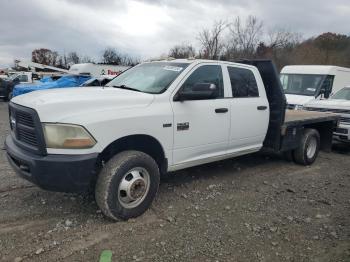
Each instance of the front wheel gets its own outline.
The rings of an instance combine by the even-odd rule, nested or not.
[[[299,164],[306,165],[311,165],[316,159],[318,155],[320,146],[320,136],[318,131],[314,129],[305,129],[303,133],[303,135],[298,148],[294,150],[293,154],[295,162]]]
[[[125,151],[116,155],[107,162],[98,177],[95,190],[95,196],[97,204],[105,215],[115,220],[125,220],[139,216],[145,212],[150,206],[156,195],[159,186],[160,178],[160,174],[158,166],[154,159],[145,153],[137,151]]]

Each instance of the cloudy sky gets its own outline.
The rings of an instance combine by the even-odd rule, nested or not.
[[[186,42],[199,46],[195,36],[199,30],[212,24],[214,20],[225,19],[229,21],[238,15],[243,18],[249,15],[253,15],[264,21],[265,28],[281,27],[301,33],[305,38],[329,31],[350,34],[349,20],[350,16],[350,0],[344,0],[214,0],[69,0],[0,0],[0,65],[12,64],[14,59],[30,59],[31,51],[36,48],[45,47],[62,53],[72,51],[98,59],[101,55],[103,49],[107,47],[114,47],[144,59],[157,56],[168,52],[169,48],[175,44]]]

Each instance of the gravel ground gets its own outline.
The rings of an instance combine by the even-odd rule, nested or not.
[[[103,217],[94,202],[82,196],[44,191],[17,177],[8,165],[4,149],[0,152],[0,261],[98,261],[102,250],[111,250],[113,254],[112,261],[294,261],[350,261],[350,147],[342,145],[335,145],[332,153],[321,153],[316,163],[309,167],[298,166],[275,157],[269,157],[256,154],[193,168],[170,174],[162,180],[158,195],[151,209],[139,218],[115,223]],[[0,101],[0,141],[2,145],[8,130],[7,104]]]

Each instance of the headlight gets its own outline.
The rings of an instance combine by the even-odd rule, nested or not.
[[[89,133],[84,127],[76,125],[64,124],[55,124],[43,123],[42,126],[43,126],[44,134],[46,145],[49,148],[74,149],[82,149],[89,148],[93,147],[96,143],[96,141]]]

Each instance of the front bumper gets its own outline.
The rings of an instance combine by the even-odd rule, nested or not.
[[[7,152],[8,161],[19,176],[37,185],[43,189],[61,192],[83,192],[87,191],[94,180],[96,176],[96,164],[98,153],[79,155],[50,155],[43,156],[32,153],[22,149],[15,144],[11,136],[7,136],[5,143],[5,147]]]

